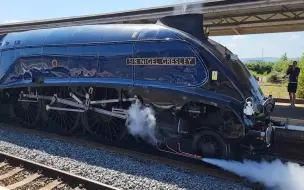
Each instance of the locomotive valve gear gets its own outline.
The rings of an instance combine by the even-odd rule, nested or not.
[[[36,95],[35,93],[36,97],[36,101],[38,102],[39,101],[37,89],[36,91]]]
[[[134,103],[136,104],[140,104],[140,101],[136,95],[134,97]]]
[[[23,97],[23,91],[21,91],[21,93],[19,95],[19,99],[22,99]]]
[[[93,95],[92,94],[93,92],[93,88],[91,86],[89,89],[89,94]]]
[[[128,115],[128,111],[124,109],[116,108],[112,108],[112,112],[118,114],[124,115],[127,116]]]
[[[49,111],[51,107],[49,106],[51,105],[46,105],[46,111]]]
[[[51,101],[50,105],[52,105],[56,103],[57,101],[57,95],[55,93],[54,95],[51,99]]]
[[[70,95],[72,98],[80,104],[83,104],[81,100],[75,95],[71,92]]]
[[[88,107],[90,104],[90,94],[86,93],[86,98],[85,105]]]

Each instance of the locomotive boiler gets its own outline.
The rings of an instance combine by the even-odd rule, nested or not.
[[[42,121],[55,128],[59,134],[71,135],[81,126],[95,138],[123,143],[129,133],[125,123],[128,118],[128,108],[135,102],[151,107],[155,111],[157,136],[159,143],[155,144],[159,150],[194,158],[206,157],[221,158],[230,158],[241,149],[249,150],[266,149],[273,143],[273,131],[270,116],[275,103],[271,97],[264,97],[255,79],[240,60],[225,47],[208,38],[203,32],[203,15],[195,14],[162,17],[156,24],[123,24],[91,25],[35,30],[7,34],[1,41],[0,54],[0,87],[2,104],[9,103],[9,114],[26,126],[35,128]]]

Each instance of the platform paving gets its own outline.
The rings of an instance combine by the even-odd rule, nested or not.
[[[304,144],[304,104],[296,104],[296,108],[291,108],[289,103],[280,103],[276,102],[276,105],[273,113],[272,114],[272,119],[276,121],[280,121],[284,123],[285,124],[283,128],[280,127],[275,129],[275,145],[287,143],[292,143],[291,147],[292,146],[296,144],[301,144],[302,147]]]
[[[296,107],[294,108],[289,108],[290,104],[286,103],[276,103],[276,105],[273,113],[272,114],[273,118],[278,118],[281,120],[286,120],[288,117],[289,122],[294,125],[303,125],[304,127],[304,104],[296,104]]]

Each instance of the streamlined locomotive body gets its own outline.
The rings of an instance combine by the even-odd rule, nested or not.
[[[53,126],[62,134],[71,134],[82,125],[95,138],[113,141],[124,141],[128,135],[128,129],[125,124],[128,119],[128,109],[134,102],[150,107],[155,111],[156,123],[155,131],[157,139],[156,147],[160,150],[195,158],[208,157],[229,158],[240,146],[251,150],[260,147],[266,147],[271,144],[273,131],[269,117],[274,105],[273,99],[264,97],[256,81],[243,64],[229,50],[217,43],[207,38],[202,31],[203,15],[196,14],[171,16],[160,19],[158,23],[145,25],[140,24],[128,25],[130,24],[82,26],[37,30],[7,34],[1,41],[0,56],[0,83],[2,104],[10,102],[10,114],[29,127],[38,127],[40,121],[45,121],[49,125]]]

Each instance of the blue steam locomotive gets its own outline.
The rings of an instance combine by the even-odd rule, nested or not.
[[[56,128],[57,132],[66,135],[72,134],[81,126],[97,139],[119,142],[125,141],[129,133],[126,124],[129,107],[135,102],[154,108],[157,124],[156,129],[158,142],[156,146],[159,150],[194,158],[208,157],[229,158],[243,146],[246,151],[270,147],[273,140],[273,129],[270,118],[275,103],[271,97],[264,97],[255,79],[237,57],[223,46],[209,39],[203,32],[203,16],[199,14],[188,14],[161,18],[156,24],[120,24],[81,26],[35,30],[8,34],[1,40],[0,53],[0,87],[2,104],[9,103],[9,114],[28,127],[38,127],[41,120]]]

